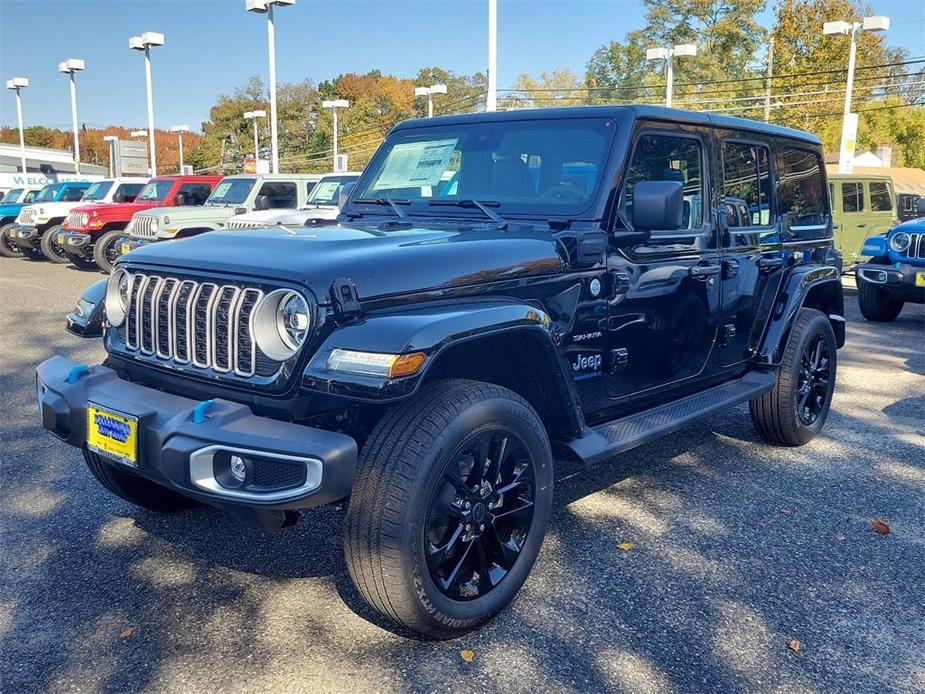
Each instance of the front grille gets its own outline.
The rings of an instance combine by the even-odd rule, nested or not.
[[[34,220],[35,216],[35,209],[25,208],[21,212],[21,220],[23,224],[32,224]]]
[[[273,373],[279,364],[268,363],[256,345],[251,328],[251,316],[263,294],[262,289],[137,273],[133,273],[130,300],[122,335],[128,350],[175,364],[245,377]]]
[[[153,229],[153,225],[156,220],[152,217],[137,215],[133,217],[131,224],[131,235],[135,237],[144,238],[155,238],[157,234]]]
[[[82,218],[81,220],[82,213],[72,212],[67,215],[66,223],[69,228],[74,229],[83,228]]]
[[[910,238],[910,243],[906,253],[909,258],[925,259],[925,234],[919,233],[909,234]]]

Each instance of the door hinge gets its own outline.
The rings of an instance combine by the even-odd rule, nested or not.
[[[628,348],[620,348],[612,349],[610,353],[611,357],[611,373],[614,374],[618,373],[624,370],[628,363]]]
[[[736,278],[739,274],[739,260],[728,259],[723,262],[723,279],[729,279]]]
[[[340,278],[333,281],[330,288],[330,293],[335,316],[339,319],[351,318],[359,315],[361,311],[357,288],[354,282],[348,278]]]
[[[610,273],[611,277],[611,296],[613,297],[627,293],[630,287],[630,274],[624,271],[614,271]]]

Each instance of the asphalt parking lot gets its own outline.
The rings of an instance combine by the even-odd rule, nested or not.
[[[101,275],[41,262],[0,258],[0,554],[0,690],[5,692],[402,691],[924,691],[925,675],[925,309],[912,305],[892,324],[866,324],[858,314],[854,292],[848,290],[848,346],[839,353],[838,386],[825,435],[802,449],[776,449],[757,440],[744,407],[590,470],[561,469],[551,527],[534,573],[513,605],[485,628],[458,641],[433,644],[395,631],[372,616],[351,586],[339,545],[342,510],[329,508],[307,514],[294,529],[269,535],[220,511],[205,508],[163,516],[140,510],[106,493],[92,478],[77,451],[45,434],[36,422],[33,367],[54,352],[94,364],[104,355],[97,340],[80,340],[63,332],[63,318],[83,289]],[[883,519],[892,531],[885,535],[874,532],[870,519]]]

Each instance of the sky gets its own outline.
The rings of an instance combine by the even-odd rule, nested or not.
[[[250,75],[267,76],[266,16],[246,12],[242,0],[0,0],[0,77],[27,76],[32,85],[22,93],[25,123],[70,128],[70,99],[66,76],[57,72],[57,63],[68,58],[83,58],[87,69],[77,76],[79,120],[91,128],[113,124],[143,128],[146,120],[143,56],[127,47],[129,37],[149,30],[165,33],[166,45],[152,51],[156,126],[162,128],[183,123],[197,130],[218,96],[246,83]],[[296,6],[279,8],[276,20],[278,81],[283,82],[309,79],[316,83],[343,73],[376,70],[402,77],[412,77],[420,67],[437,65],[461,74],[485,70],[487,59],[486,28],[487,0],[297,0]],[[520,73],[536,74],[565,66],[582,76],[587,59],[600,46],[644,25],[644,9],[640,0],[499,0],[499,87],[509,86]],[[925,56],[925,0],[869,0],[874,13],[891,16],[890,44],[906,48],[914,56]],[[15,97],[5,90],[0,96],[0,124],[16,126]],[[762,15],[762,24],[769,25],[772,18],[770,9]]]

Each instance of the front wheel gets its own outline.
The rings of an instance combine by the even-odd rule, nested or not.
[[[1,226],[0,228],[0,253],[3,257],[14,258],[22,257],[22,251],[13,241],[9,236],[9,231],[13,224],[12,223]]]
[[[55,225],[45,231],[40,240],[41,250],[45,258],[52,262],[60,264],[66,264],[70,262],[70,257],[61,245],[57,242],[55,237],[61,229],[60,225]]]
[[[772,390],[750,401],[750,414],[757,431],[768,441],[777,445],[798,446],[809,442],[818,434],[826,420],[834,390],[836,374],[836,342],[829,318],[817,309],[802,308],[794,322]]]
[[[860,311],[866,320],[874,322],[889,322],[895,320],[902,310],[904,302],[891,296],[889,292],[881,286],[865,280],[858,275],[858,303]]]
[[[345,557],[353,583],[368,603],[384,617],[431,638],[444,639],[459,636],[477,627],[508,605],[524,583],[539,552],[550,513],[553,488],[553,467],[550,446],[543,424],[531,406],[514,392],[496,385],[464,380],[447,380],[428,385],[411,401],[396,407],[381,418],[361,451],[356,479],[344,528]]]
[[[94,245],[93,252],[93,258],[96,265],[102,272],[107,274],[111,272],[115,263],[119,256],[118,249],[118,245],[121,238],[125,235],[125,231],[121,229],[109,231],[100,236]]]

